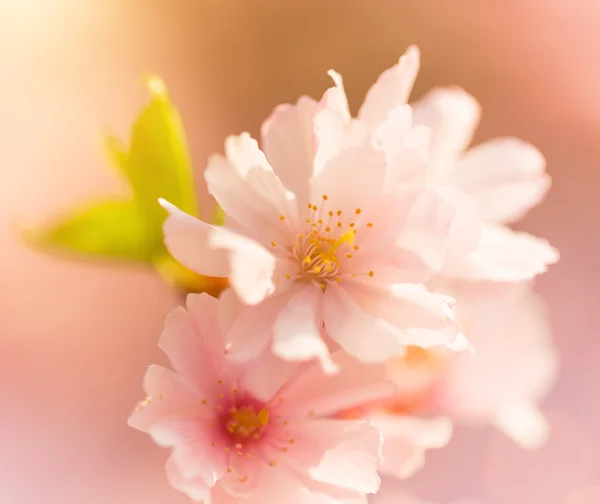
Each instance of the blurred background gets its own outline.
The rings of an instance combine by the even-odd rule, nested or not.
[[[294,101],[303,93],[318,98],[330,83],[325,71],[332,67],[343,74],[352,109],[356,111],[368,86],[414,42],[421,48],[423,64],[413,98],[438,85],[459,84],[477,97],[485,111],[476,141],[499,135],[516,135],[537,145],[547,158],[554,185],[547,199],[519,226],[549,239],[562,252],[562,261],[536,283],[548,302],[562,363],[560,380],[544,406],[554,431],[548,445],[538,452],[525,453],[492,429],[458,430],[449,447],[429,455],[427,469],[402,486],[437,504],[468,498],[487,504],[591,504],[600,502],[600,374],[599,301],[600,134],[600,3],[583,0],[505,0],[501,3],[476,0],[303,1],[105,0],[0,0],[0,504],[180,504],[186,501],[167,486],[163,467],[167,454],[125,423],[141,392],[141,381],[147,364],[164,361],[156,346],[165,313],[180,299],[153,271],[98,263],[70,262],[29,250],[15,238],[14,227],[47,219],[91,198],[121,194],[127,189],[107,167],[100,137],[109,125],[123,137],[147,95],[139,78],[150,70],[164,78],[185,122],[198,176],[211,152],[222,151],[224,136],[246,130],[255,135],[275,104]]]

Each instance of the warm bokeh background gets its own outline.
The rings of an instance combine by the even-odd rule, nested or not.
[[[484,107],[484,119],[476,140],[512,133],[536,144],[545,153],[555,185],[548,198],[521,226],[548,238],[562,251],[562,261],[537,283],[550,305],[562,366],[560,381],[544,406],[554,426],[549,445],[537,453],[525,453],[491,430],[459,430],[449,448],[430,455],[428,468],[405,486],[440,504],[462,497],[476,498],[487,504],[587,504],[600,503],[600,374],[599,301],[600,131],[600,3],[583,0],[506,0],[486,3],[480,0],[330,1],[83,0],[0,0],[0,504],[180,504],[186,500],[169,489],[162,470],[166,454],[125,422],[140,393],[145,365],[161,360],[156,344],[164,314],[179,300],[152,272],[54,259],[28,250],[14,238],[14,226],[42,220],[89,198],[124,191],[103,160],[100,139],[106,125],[123,134],[145,98],[139,76],[153,70],[165,79],[186,123],[198,173],[210,152],[221,150],[225,135],[247,130],[254,134],[275,104],[294,100],[302,93],[318,97],[329,84],[325,71],[332,66],[343,74],[354,111],[368,85],[413,42],[422,49],[423,68],[414,97],[436,85],[459,84],[475,95]]]

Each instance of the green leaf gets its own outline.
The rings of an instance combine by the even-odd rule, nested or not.
[[[117,138],[111,135],[107,135],[104,140],[105,148],[110,160],[113,165],[126,175],[128,174],[128,155],[126,146]]]
[[[161,235],[154,228],[150,227],[144,214],[134,201],[104,201],[79,211],[62,221],[42,229],[26,232],[26,239],[39,248],[47,249],[68,250],[95,256],[115,258],[146,262],[150,262],[157,248],[162,246]]]
[[[152,98],[136,121],[133,127],[125,172],[129,179],[136,199],[154,224],[161,226],[167,213],[157,203],[158,198],[164,198],[186,212],[196,216],[197,211],[192,169],[184,129],[178,112],[171,102],[164,84],[157,76],[150,76],[146,82]]]

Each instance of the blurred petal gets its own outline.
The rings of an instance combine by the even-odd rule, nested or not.
[[[522,447],[528,449],[536,449],[543,445],[547,440],[550,433],[550,426],[547,420],[537,407],[530,403],[523,402],[521,403],[513,403],[504,405],[497,415],[494,420],[494,425],[500,430]]]
[[[467,148],[479,121],[481,112],[479,104],[473,97],[461,89],[457,88],[439,88],[431,91],[416,103],[414,105],[414,124],[420,124],[430,127],[432,131],[430,150],[429,166],[435,180],[442,183],[446,181],[453,171],[456,161],[461,152]]]
[[[545,160],[542,154],[533,146],[515,138],[503,138],[489,141],[469,150],[461,157],[451,178],[451,182],[460,187],[475,199],[479,213],[484,220],[503,223],[517,221],[529,210],[540,202],[550,187],[551,181],[545,170]]]
[[[420,66],[420,54],[417,46],[410,46],[397,64],[383,72],[368,91],[358,114],[359,119],[368,124],[372,128],[384,121],[389,111],[406,103],[410,94]]]
[[[488,280],[503,282],[514,282],[529,280],[538,275],[547,271],[548,266],[557,262],[559,258],[558,251],[545,240],[526,233],[513,231],[505,227],[488,224],[482,227],[478,248],[466,258],[449,263],[444,269],[444,274],[450,277],[474,281]]]

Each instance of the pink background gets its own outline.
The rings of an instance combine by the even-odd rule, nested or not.
[[[555,185],[546,201],[520,226],[548,238],[562,251],[562,261],[537,283],[550,305],[562,366],[560,380],[543,407],[552,421],[553,436],[544,450],[526,454],[492,430],[458,430],[449,448],[430,455],[428,468],[404,486],[439,504],[461,497],[477,498],[487,504],[590,504],[600,502],[599,311],[595,304],[599,301],[600,131],[600,4],[586,0],[506,0],[494,3],[477,0],[302,2],[172,0],[168,3],[133,0],[0,0],[0,407],[0,503],[9,504],[180,504],[186,500],[168,488],[162,469],[167,454],[125,423],[141,393],[141,381],[146,365],[163,360],[156,346],[164,314],[179,301],[175,293],[149,271],[96,263],[69,262],[28,250],[15,239],[15,227],[39,222],[88,199],[126,191],[107,166],[101,150],[101,132],[109,125],[123,135],[145,97],[139,76],[153,70],[165,79],[186,123],[198,173],[210,152],[222,150],[224,136],[246,130],[256,135],[261,122],[278,102],[293,101],[302,93],[318,97],[329,84],[325,71],[332,66],[343,74],[354,111],[369,84],[413,42],[422,49],[423,68],[414,97],[435,85],[459,84],[475,95],[483,105],[484,119],[476,140],[512,133],[536,144],[545,153]]]

